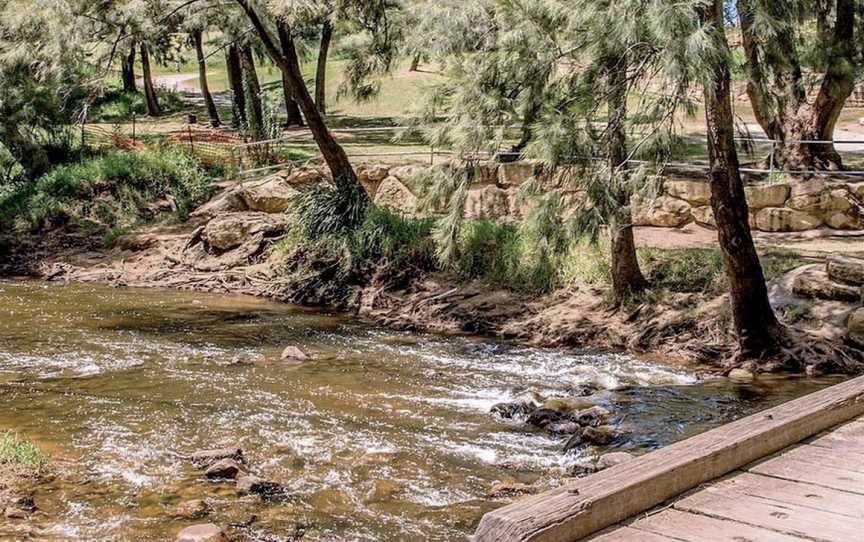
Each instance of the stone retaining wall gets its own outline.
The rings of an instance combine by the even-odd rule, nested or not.
[[[864,182],[850,183],[813,178],[786,182],[752,184],[745,188],[751,211],[751,228],[766,232],[797,232],[826,227],[841,230],[864,230]],[[470,219],[484,218],[511,221],[519,219],[524,212],[524,205],[517,202],[518,190],[526,182],[537,177],[548,189],[561,191],[568,202],[575,206],[585,195],[568,187],[566,170],[552,175],[542,173],[542,168],[530,160],[506,164],[487,163],[476,166],[473,182],[468,192],[465,209],[466,217]],[[634,221],[635,225],[678,228],[693,222],[710,227],[715,226],[710,204],[710,187],[706,181],[669,178],[664,180],[660,195],[654,199],[634,202]],[[418,175],[428,170],[428,166],[359,165],[358,176],[378,205],[388,207],[411,216],[417,215]],[[305,170],[276,175],[293,185],[320,179],[324,174]]]

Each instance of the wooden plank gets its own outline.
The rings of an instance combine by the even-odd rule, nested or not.
[[[590,538],[585,542],[679,542],[674,539],[657,534],[633,529],[627,527],[623,527],[607,533],[602,533]]]
[[[864,529],[864,518],[854,518],[784,503],[771,503],[755,497],[750,497],[716,488],[708,488],[686,498],[675,504],[676,509],[730,520],[808,539],[830,542],[849,542],[860,539]]]
[[[755,466],[748,470],[754,473],[790,480],[808,483],[825,487],[864,495],[864,473],[840,469],[824,465],[816,465],[795,460],[784,456],[780,456]]]
[[[801,542],[802,538],[736,522],[672,509],[669,509],[636,522],[631,525],[631,530],[638,530],[662,535],[674,539],[689,542],[744,542],[748,541],[769,542]]]
[[[474,542],[573,542],[653,507],[667,500],[827,429],[864,414],[864,377],[860,377],[740,420],[667,447],[556,489],[524,499],[486,514],[475,532]]]
[[[853,494],[848,492],[809,484],[749,473],[745,473],[716,483],[713,487],[738,494],[755,497],[768,501],[790,504],[857,518],[864,518],[864,495]]]
[[[839,451],[828,448],[809,445],[800,445],[783,452],[782,456],[788,458],[807,463],[818,465],[826,465],[845,470],[864,473],[864,449],[860,453],[853,450],[845,450]]]
[[[830,448],[835,449],[847,449],[864,453],[864,424],[857,420],[853,422],[842,426],[818,436],[808,443],[813,446]]]

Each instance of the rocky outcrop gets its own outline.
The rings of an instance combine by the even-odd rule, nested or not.
[[[256,183],[248,183],[242,186],[237,195],[243,202],[246,208],[251,211],[273,214],[283,213],[294,205],[294,199],[300,192],[280,177],[276,176]]]
[[[771,207],[783,207],[790,196],[791,190],[789,185],[785,184],[765,184],[745,187],[745,193],[748,204],[751,209],[761,209]]]
[[[404,215],[413,216],[416,214],[417,203],[418,199],[399,178],[393,176],[389,176],[382,182],[377,191],[374,198],[374,202],[376,206],[387,208]]]
[[[827,271],[828,275],[832,280],[858,286],[864,286],[864,259],[835,255],[829,257],[827,261]]]
[[[466,196],[465,215],[466,219],[484,219],[505,220],[511,216],[511,200],[509,192],[492,184],[481,188],[470,190]]]
[[[850,315],[848,323],[848,335],[850,340],[859,346],[864,347],[864,308],[859,308]]]
[[[665,195],[685,201],[691,205],[696,207],[709,205],[711,196],[711,192],[709,183],[700,181],[682,180],[672,180],[664,182]]]
[[[796,278],[793,284],[793,293],[801,297],[835,301],[852,302],[861,302],[861,288],[837,282],[831,279],[827,271],[818,268],[814,268],[800,274]]]
[[[756,212],[755,219],[756,228],[765,232],[797,232],[811,230],[817,228],[823,224],[821,220],[813,216],[797,210],[786,208],[766,208]]]
[[[213,464],[206,469],[205,475],[208,479],[215,480],[234,480],[243,470],[242,466],[236,461],[232,459],[222,459]]]
[[[648,226],[677,228],[686,225],[693,219],[691,206],[685,201],[669,196],[660,196],[656,199],[647,201],[636,198],[634,202],[635,210],[633,217],[634,224],[638,226]]]
[[[238,447],[227,448],[199,451],[186,456],[193,464],[196,468],[205,469],[219,461],[226,459],[231,459],[242,464],[246,462],[242,449]]]
[[[210,247],[219,251],[227,251],[239,247],[248,242],[250,238],[281,234],[285,229],[288,223],[285,219],[261,212],[248,212],[246,213],[230,213],[221,215],[208,222],[204,229],[203,238]]]

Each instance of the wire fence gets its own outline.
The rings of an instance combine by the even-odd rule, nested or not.
[[[295,129],[278,138],[261,141],[249,141],[249,137],[228,129],[215,129],[189,124],[167,131],[155,131],[151,123],[141,124],[133,117],[130,123],[118,124],[85,124],[81,126],[81,139],[84,146],[91,148],[139,149],[154,145],[170,146],[188,154],[208,166],[225,168],[226,174],[248,176],[286,168],[323,162],[309,129]],[[336,128],[329,130],[354,162],[411,163],[433,165],[443,160],[519,160],[521,153],[509,153],[509,146],[518,139],[514,131],[513,141],[503,140],[492,150],[470,153],[457,152],[452,149],[435,147],[410,134],[410,129],[404,126],[374,126],[370,127]],[[756,136],[736,137],[742,164],[742,173],[763,177],[770,181],[785,175],[844,176],[864,179],[864,140],[804,141],[786,141],[785,145],[821,146],[832,145],[841,156],[846,167],[843,171],[787,170],[780,166],[779,153],[784,142]],[[708,152],[704,137],[692,135],[683,137],[680,149],[662,164],[637,156],[627,161],[635,166],[651,165],[696,173],[709,171]],[[573,161],[603,160],[597,156],[572,156]],[[519,127],[477,127],[515,130]]]

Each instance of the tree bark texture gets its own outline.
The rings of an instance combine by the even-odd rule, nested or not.
[[[199,84],[205,103],[210,121],[211,127],[220,127],[221,123],[216,105],[208,86],[206,61],[204,56],[202,31],[197,30],[192,32],[192,37],[196,51],[199,73]]]
[[[326,97],[326,72],[330,46],[331,44],[333,31],[332,24],[326,19],[322,24],[322,30],[316,72],[315,97],[315,102],[322,115],[326,115],[327,110]]]
[[[251,46],[246,45],[240,49],[240,54],[247,109],[246,113],[249,129],[254,139],[258,140],[264,138],[264,117],[260,83],[258,77],[253,52]]]
[[[133,43],[128,53],[123,57],[121,67],[122,77],[122,81],[124,92],[137,92],[137,84],[135,74],[135,64],[136,52],[134,43]]]
[[[229,84],[232,96],[232,100],[234,116],[233,127],[237,128],[247,123],[246,112],[246,104],[242,70],[240,58],[239,45],[233,44],[227,48],[226,57],[226,62]]]
[[[156,117],[162,114],[158,101],[152,76],[149,49],[148,44],[142,44],[140,49],[142,66],[142,72],[145,90],[145,98],[148,116]]]
[[[282,72],[282,82],[283,92],[287,115],[286,127],[300,127],[304,126],[304,121],[298,104],[291,91],[291,86],[287,76]],[[291,37],[285,25],[278,25],[278,35],[283,55],[287,55],[290,50],[287,45],[291,42]]]

